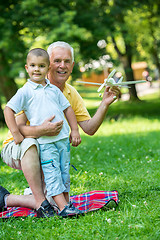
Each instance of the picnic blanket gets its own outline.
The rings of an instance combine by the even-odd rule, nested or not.
[[[75,207],[79,209],[85,213],[92,211],[98,210],[102,208],[104,208],[104,209],[116,207],[118,204],[118,192],[116,191],[99,191],[95,190],[93,191],[87,192],[79,195],[75,195],[70,197],[70,199]],[[33,217],[37,217],[37,214],[35,210],[27,208],[17,207],[8,207],[6,211],[0,212],[0,218],[20,217],[26,217],[28,216]]]

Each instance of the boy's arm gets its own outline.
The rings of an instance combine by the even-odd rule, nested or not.
[[[76,117],[73,110],[71,106],[68,107],[68,108],[64,110],[64,113],[66,117],[71,129],[70,138],[70,142],[72,142],[72,146],[78,146],[81,142],[81,138],[80,136],[78,127]]]
[[[10,109],[7,105],[4,110],[4,114],[6,123],[13,136],[15,143],[16,144],[18,144],[22,142],[24,138],[23,136],[20,132],[17,125],[15,119],[14,112],[11,108]]]

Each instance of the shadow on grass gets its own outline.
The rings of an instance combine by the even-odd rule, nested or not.
[[[122,102],[120,101],[112,104],[110,107],[106,116],[107,119],[111,119],[113,118],[117,120],[119,118],[126,118],[134,116],[138,116],[150,118],[160,118],[160,112],[159,108],[160,104],[160,100],[159,99],[157,100],[158,99],[150,101],[131,102]],[[92,117],[95,113],[97,109],[98,108],[89,108],[91,109],[87,109]]]

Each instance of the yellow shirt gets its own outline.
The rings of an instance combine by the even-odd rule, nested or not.
[[[70,85],[66,83],[65,86],[63,93],[66,98],[67,98],[70,103],[72,108],[73,108],[77,121],[77,122],[86,121],[84,120],[89,120],[91,118],[84,104],[84,102],[82,98],[79,94],[75,88]]]
[[[89,120],[91,118],[85,106],[82,98],[79,94],[75,88],[70,85],[66,83],[65,86],[63,93],[66,98],[67,98],[70,103],[72,108],[73,108],[77,121],[77,122],[86,121],[84,120]],[[3,143],[3,148],[8,142],[13,141],[13,137],[10,131],[9,130],[7,137],[7,138]],[[19,115],[23,113],[24,112],[21,112],[16,115]]]

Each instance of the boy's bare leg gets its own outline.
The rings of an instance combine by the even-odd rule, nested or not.
[[[60,210],[59,212],[58,210],[58,215],[64,217],[71,216],[73,216],[78,215],[83,213],[79,210],[80,209],[75,208],[73,204],[71,202],[71,204],[69,203],[68,205],[69,200],[68,202],[69,193],[62,193],[58,195],[52,197],[55,202],[59,208]],[[67,202],[66,200],[67,197]]]
[[[66,200],[68,204],[70,200],[69,196],[69,193],[67,192],[63,192],[64,196],[64,197]]]
[[[45,200],[45,196],[44,195],[42,182],[41,169],[39,158],[36,146],[34,145],[27,150],[23,157],[21,161],[21,167],[25,177],[32,191],[33,195],[34,203],[32,204],[35,205],[34,208],[38,209],[43,201]],[[30,202],[27,204],[32,205]],[[30,200],[31,202],[31,199]]]
[[[68,203],[65,198],[63,193],[60,194],[52,197],[55,202],[60,210],[61,212],[67,204]]]

